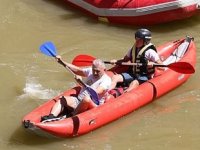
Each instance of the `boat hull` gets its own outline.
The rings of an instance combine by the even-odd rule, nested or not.
[[[44,123],[40,122],[41,116],[49,114],[52,107],[61,95],[69,95],[76,94],[80,91],[80,87],[76,87],[72,89],[66,91],[62,93],[58,96],[48,101],[44,104],[35,109],[24,117],[22,121],[25,128],[30,130],[35,131],[41,130],[57,137],[72,137],[82,135],[101,127],[123,116],[128,114],[141,107],[155,100],[159,97],[171,91],[179,86],[188,80],[191,74],[185,74],[179,73],[169,69],[157,74],[154,78],[140,85],[138,88],[124,94],[116,98],[112,98],[104,104],[98,107],[94,108],[72,117]],[[158,48],[158,51],[163,58],[168,58],[171,53],[176,49],[178,44],[184,41],[182,39],[170,42],[163,45]],[[184,55],[179,61],[183,62],[187,62],[194,66],[195,66],[196,62],[196,49],[195,45],[193,41],[191,41],[187,51]],[[123,71],[115,67],[112,71]],[[113,74],[113,72],[109,72],[109,76]]]
[[[198,12],[199,8],[200,1],[194,0],[156,0],[158,1],[152,0],[131,0],[127,1],[107,0],[95,0],[97,1],[89,0],[64,0],[67,4],[84,11],[85,12],[89,15],[101,21],[117,24],[138,25],[150,25],[169,22],[176,20],[178,20],[188,18],[194,15]]]

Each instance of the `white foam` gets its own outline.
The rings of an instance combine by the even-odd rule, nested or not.
[[[60,93],[60,91],[58,91],[51,89],[46,89],[39,83],[38,82],[35,78],[28,78],[26,81],[25,87],[24,87],[23,91],[24,93],[17,98],[21,99],[26,98],[41,99],[49,99],[54,97]]]

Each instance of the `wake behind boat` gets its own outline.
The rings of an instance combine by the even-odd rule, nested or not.
[[[53,136],[66,138],[69,137],[79,136],[87,133],[103,126],[121,117],[126,115],[143,106],[153,101],[159,97],[173,90],[188,80],[192,73],[194,73],[194,67],[196,63],[196,47],[192,37],[187,37],[164,44],[157,48],[159,55],[164,59],[164,63],[166,66],[166,70],[159,72],[157,72],[153,78],[146,82],[142,84],[137,88],[129,92],[124,93],[116,98],[112,97],[106,101],[106,103],[95,108],[86,111],[77,115],[69,117],[62,113],[58,118],[41,122],[41,117],[49,114],[52,108],[56,101],[58,101],[60,96],[77,95],[82,87],[77,86],[71,89],[65,91],[59,95],[49,100],[26,115],[22,118],[22,123],[25,129],[32,131],[39,134],[47,134]],[[108,71],[108,75],[112,76],[115,71],[119,73],[125,70],[128,67],[116,66]],[[184,65],[178,65],[180,64],[186,64]]]

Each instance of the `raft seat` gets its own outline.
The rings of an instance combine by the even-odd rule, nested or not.
[[[165,65],[168,65],[172,63],[178,62],[184,55],[187,51],[189,46],[189,44],[191,40],[191,38],[187,37],[185,41],[179,45],[175,51],[166,59],[163,61],[164,66]],[[163,71],[156,69],[154,74],[153,77],[156,77],[162,75]],[[168,68],[164,69],[167,70],[168,70]]]
[[[189,46],[190,41],[186,39],[182,44],[180,44],[178,48],[164,61],[163,60],[163,64],[167,65],[173,63],[177,62],[183,57],[187,50]]]

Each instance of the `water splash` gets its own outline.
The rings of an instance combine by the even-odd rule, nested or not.
[[[53,97],[54,97],[60,93],[60,91],[58,91],[51,89],[46,89],[39,83],[38,82],[35,78],[28,78],[26,81],[25,87],[24,87],[23,91],[24,93],[17,98],[20,99],[28,98],[37,99],[45,99],[43,100],[49,99]]]

